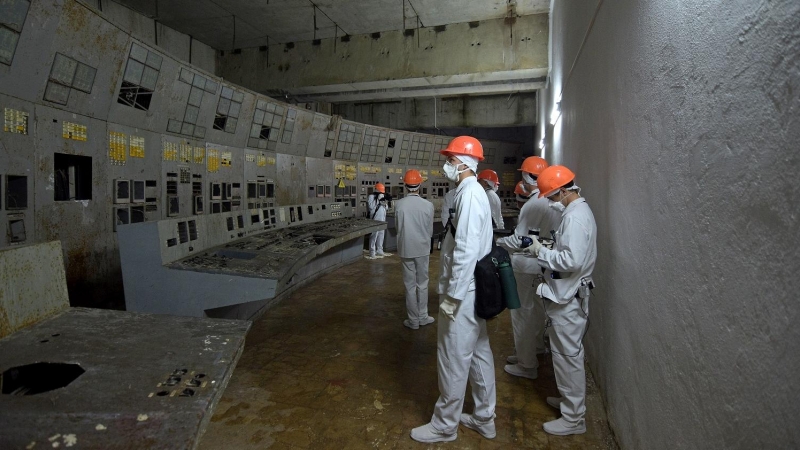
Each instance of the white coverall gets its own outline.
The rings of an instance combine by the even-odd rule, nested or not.
[[[500,199],[496,192],[491,188],[484,190],[488,199],[491,211],[491,217],[494,222],[495,228],[500,229],[504,229],[504,224],[502,216],[501,208],[502,204]]]
[[[373,220],[386,222],[386,211],[387,207],[384,198],[384,194],[379,193],[378,198],[373,193],[368,198],[368,208],[369,218]],[[383,246],[385,230],[379,230],[381,231],[373,232],[370,236],[370,257],[374,257],[377,255],[384,255]]]
[[[562,221],[555,234],[555,244],[552,250],[542,247],[539,251],[537,262],[546,269],[545,281],[536,291],[544,300],[545,313],[552,323],[549,333],[555,375],[560,394],[563,399],[560,408],[563,418],[573,423],[583,420],[585,413],[585,379],[583,337],[586,330],[589,310],[589,298],[588,289],[582,289],[581,298],[575,298],[583,281],[590,282],[596,259],[596,223],[590,208],[583,197],[570,202],[562,214]],[[552,279],[553,270],[559,272],[561,279]]]
[[[515,347],[518,363],[522,367],[528,369],[539,368],[536,354],[545,351],[544,332],[546,319],[542,302],[535,295],[537,285],[542,281],[543,270],[535,260],[522,254],[520,236],[529,236],[529,230],[539,229],[542,237],[551,238],[550,230],[556,229],[561,219],[561,214],[550,207],[547,198],[538,198],[538,188],[521,209],[514,235],[497,239],[497,244],[507,249],[511,254],[512,267],[515,275],[521,308],[510,310]]]
[[[401,259],[403,270],[403,278],[406,294],[406,303],[408,318],[412,324],[417,325],[424,322],[428,317],[428,301],[429,263],[431,239],[433,231],[434,207],[431,202],[422,198],[418,194],[412,193],[397,202],[395,206],[395,216],[397,231],[397,237],[398,255]]]
[[[443,198],[442,209],[440,215],[442,225],[446,226],[447,222],[450,217],[449,209],[454,207],[454,200],[456,192],[456,189],[452,189],[447,192]]]
[[[446,295],[459,304],[453,321],[440,310],[438,324],[437,364],[440,395],[436,403],[431,423],[434,428],[446,434],[457,433],[468,380],[471,386],[475,408],[472,414],[479,422],[494,419],[496,402],[495,373],[493,358],[486,327],[486,321],[476,316],[474,307],[475,295],[474,269],[477,261],[490,253],[493,238],[488,200],[476,178],[472,176],[461,181],[456,188],[455,203],[456,214],[453,221],[456,226],[455,239],[449,231],[444,240],[441,251],[442,265],[438,288],[439,296]]]

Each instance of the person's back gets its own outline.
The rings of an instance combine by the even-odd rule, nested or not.
[[[553,295],[547,297],[558,303],[564,303],[570,300],[581,285],[581,280],[591,278],[596,260],[596,237],[597,233],[596,223],[590,207],[583,198],[578,198],[569,204],[565,209],[559,226],[554,237],[555,243],[552,252],[544,252],[540,259],[547,260],[549,266],[548,270],[559,273],[555,278],[546,273],[550,279],[546,285]]]
[[[423,179],[417,170],[412,169],[407,172],[404,178],[405,187],[409,194],[404,198],[398,201],[395,207],[395,220],[397,231],[398,254],[401,260],[403,271],[403,280],[406,296],[407,319],[403,322],[404,326],[414,329],[433,323],[435,319],[428,315],[428,298],[430,243],[433,230],[434,210],[433,204],[417,195]]]
[[[381,182],[375,184],[375,192],[369,195],[368,200],[368,214],[370,219],[378,221],[385,222],[388,205],[388,200],[385,191],[385,187]],[[374,259],[381,258],[392,255],[383,251],[383,245],[385,230],[381,230],[372,233],[369,240],[370,252],[366,259]]]
[[[534,195],[523,207],[520,212],[519,221],[517,228],[518,233],[523,231],[526,235],[528,230],[539,229],[539,237],[551,239],[552,232],[556,230],[560,224],[561,220],[561,214],[549,206],[549,201],[545,198],[538,198],[538,190]]]
[[[485,189],[485,194],[487,198],[490,209],[491,217],[493,224],[494,228],[499,229],[504,229],[504,223],[501,210],[502,206],[502,202],[496,192],[492,189]]]
[[[479,182],[483,187],[489,203],[493,228],[500,229],[504,229],[504,223],[502,215],[502,203],[499,197],[496,193],[499,187],[499,178],[496,172],[490,169],[484,169],[478,174],[477,178]]]
[[[430,239],[433,229],[434,207],[431,202],[416,195],[410,195],[396,202],[395,207],[395,223],[398,237],[397,244],[397,254],[402,258],[414,258],[429,254],[430,250]]]
[[[514,354],[507,358],[508,365],[503,368],[505,372],[514,376],[532,379],[537,379],[539,365],[537,355],[547,352],[544,337],[546,319],[543,304],[535,298],[535,288],[543,281],[541,268],[535,259],[527,257],[522,251],[522,238],[527,236],[535,240],[537,235],[549,238],[552,230],[560,223],[560,214],[549,206],[548,199],[538,199],[539,190],[536,184],[536,177],[549,165],[542,157],[533,156],[525,159],[520,169],[523,179],[518,186],[519,193],[527,194],[528,198],[520,209],[518,221],[514,234],[497,240],[497,244],[507,249],[511,254],[511,261],[516,280],[521,307],[510,311],[514,341]]]
[[[368,206],[369,218],[373,220],[386,221],[386,214],[387,206],[384,197],[384,193],[375,192],[369,196],[368,201]]]

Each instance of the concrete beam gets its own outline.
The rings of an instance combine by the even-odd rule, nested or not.
[[[466,96],[437,99],[433,98],[406,99],[386,102],[350,103],[335,103],[333,112],[349,120],[385,127],[405,130],[465,127],[507,127],[532,126],[537,123],[536,93],[523,93],[521,94],[481,96],[474,97]]]
[[[254,90],[276,97],[289,96],[299,101],[327,101],[334,102],[473,94],[490,94],[533,91],[542,87],[548,68],[548,17],[545,13],[508,19],[500,19],[402,31],[393,31],[372,35],[351,36],[347,42],[336,38],[244,49],[239,53],[226,53],[220,57],[220,69],[223,77]]]

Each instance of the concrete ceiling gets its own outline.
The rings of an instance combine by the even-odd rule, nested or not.
[[[548,12],[550,0],[114,0],[177,30],[185,33],[218,50],[253,47],[279,43],[306,41],[346,35],[355,35],[501,18],[510,15],[524,15]]]

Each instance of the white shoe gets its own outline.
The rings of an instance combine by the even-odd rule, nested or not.
[[[382,253],[377,253],[378,256],[383,257],[388,257],[394,255],[390,253],[386,253],[380,252]]]
[[[374,260],[379,258],[377,256],[369,255],[370,256],[365,256],[365,259]]]
[[[413,429],[412,429],[410,433],[411,438],[416,441],[426,443],[447,442],[454,441],[457,437],[457,431],[451,434],[446,434],[437,430],[429,423]]]
[[[515,355],[511,355],[507,357],[506,362],[509,364],[518,364],[518,357]]]
[[[544,431],[550,434],[562,436],[576,434],[582,434],[586,432],[585,420],[581,419],[576,423],[569,422],[562,417],[561,418],[548,422],[544,423],[543,426]]]
[[[477,420],[470,414],[461,414],[460,419],[460,423],[466,427],[476,431],[485,438],[490,439],[494,439],[496,436],[496,429],[494,419],[492,419],[486,422],[481,422]]]
[[[538,370],[535,368],[530,369],[521,367],[517,364],[512,365],[508,365],[504,366],[504,371],[509,374],[514,376],[532,379],[537,379],[538,375]]]
[[[376,259],[379,259],[384,257],[386,255],[382,254],[377,254],[373,257]]]
[[[435,319],[432,317],[428,316],[428,317],[424,319],[419,322],[419,326],[424,326],[435,322]]]
[[[560,397],[547,397],[546,400],[547,404],[552,407],[560,410],[560,405],[564,398]]]
[[[419,325],[413,322],[409,319],[405,319],[402,324],[408,328],[415,330],[419,328]]]

